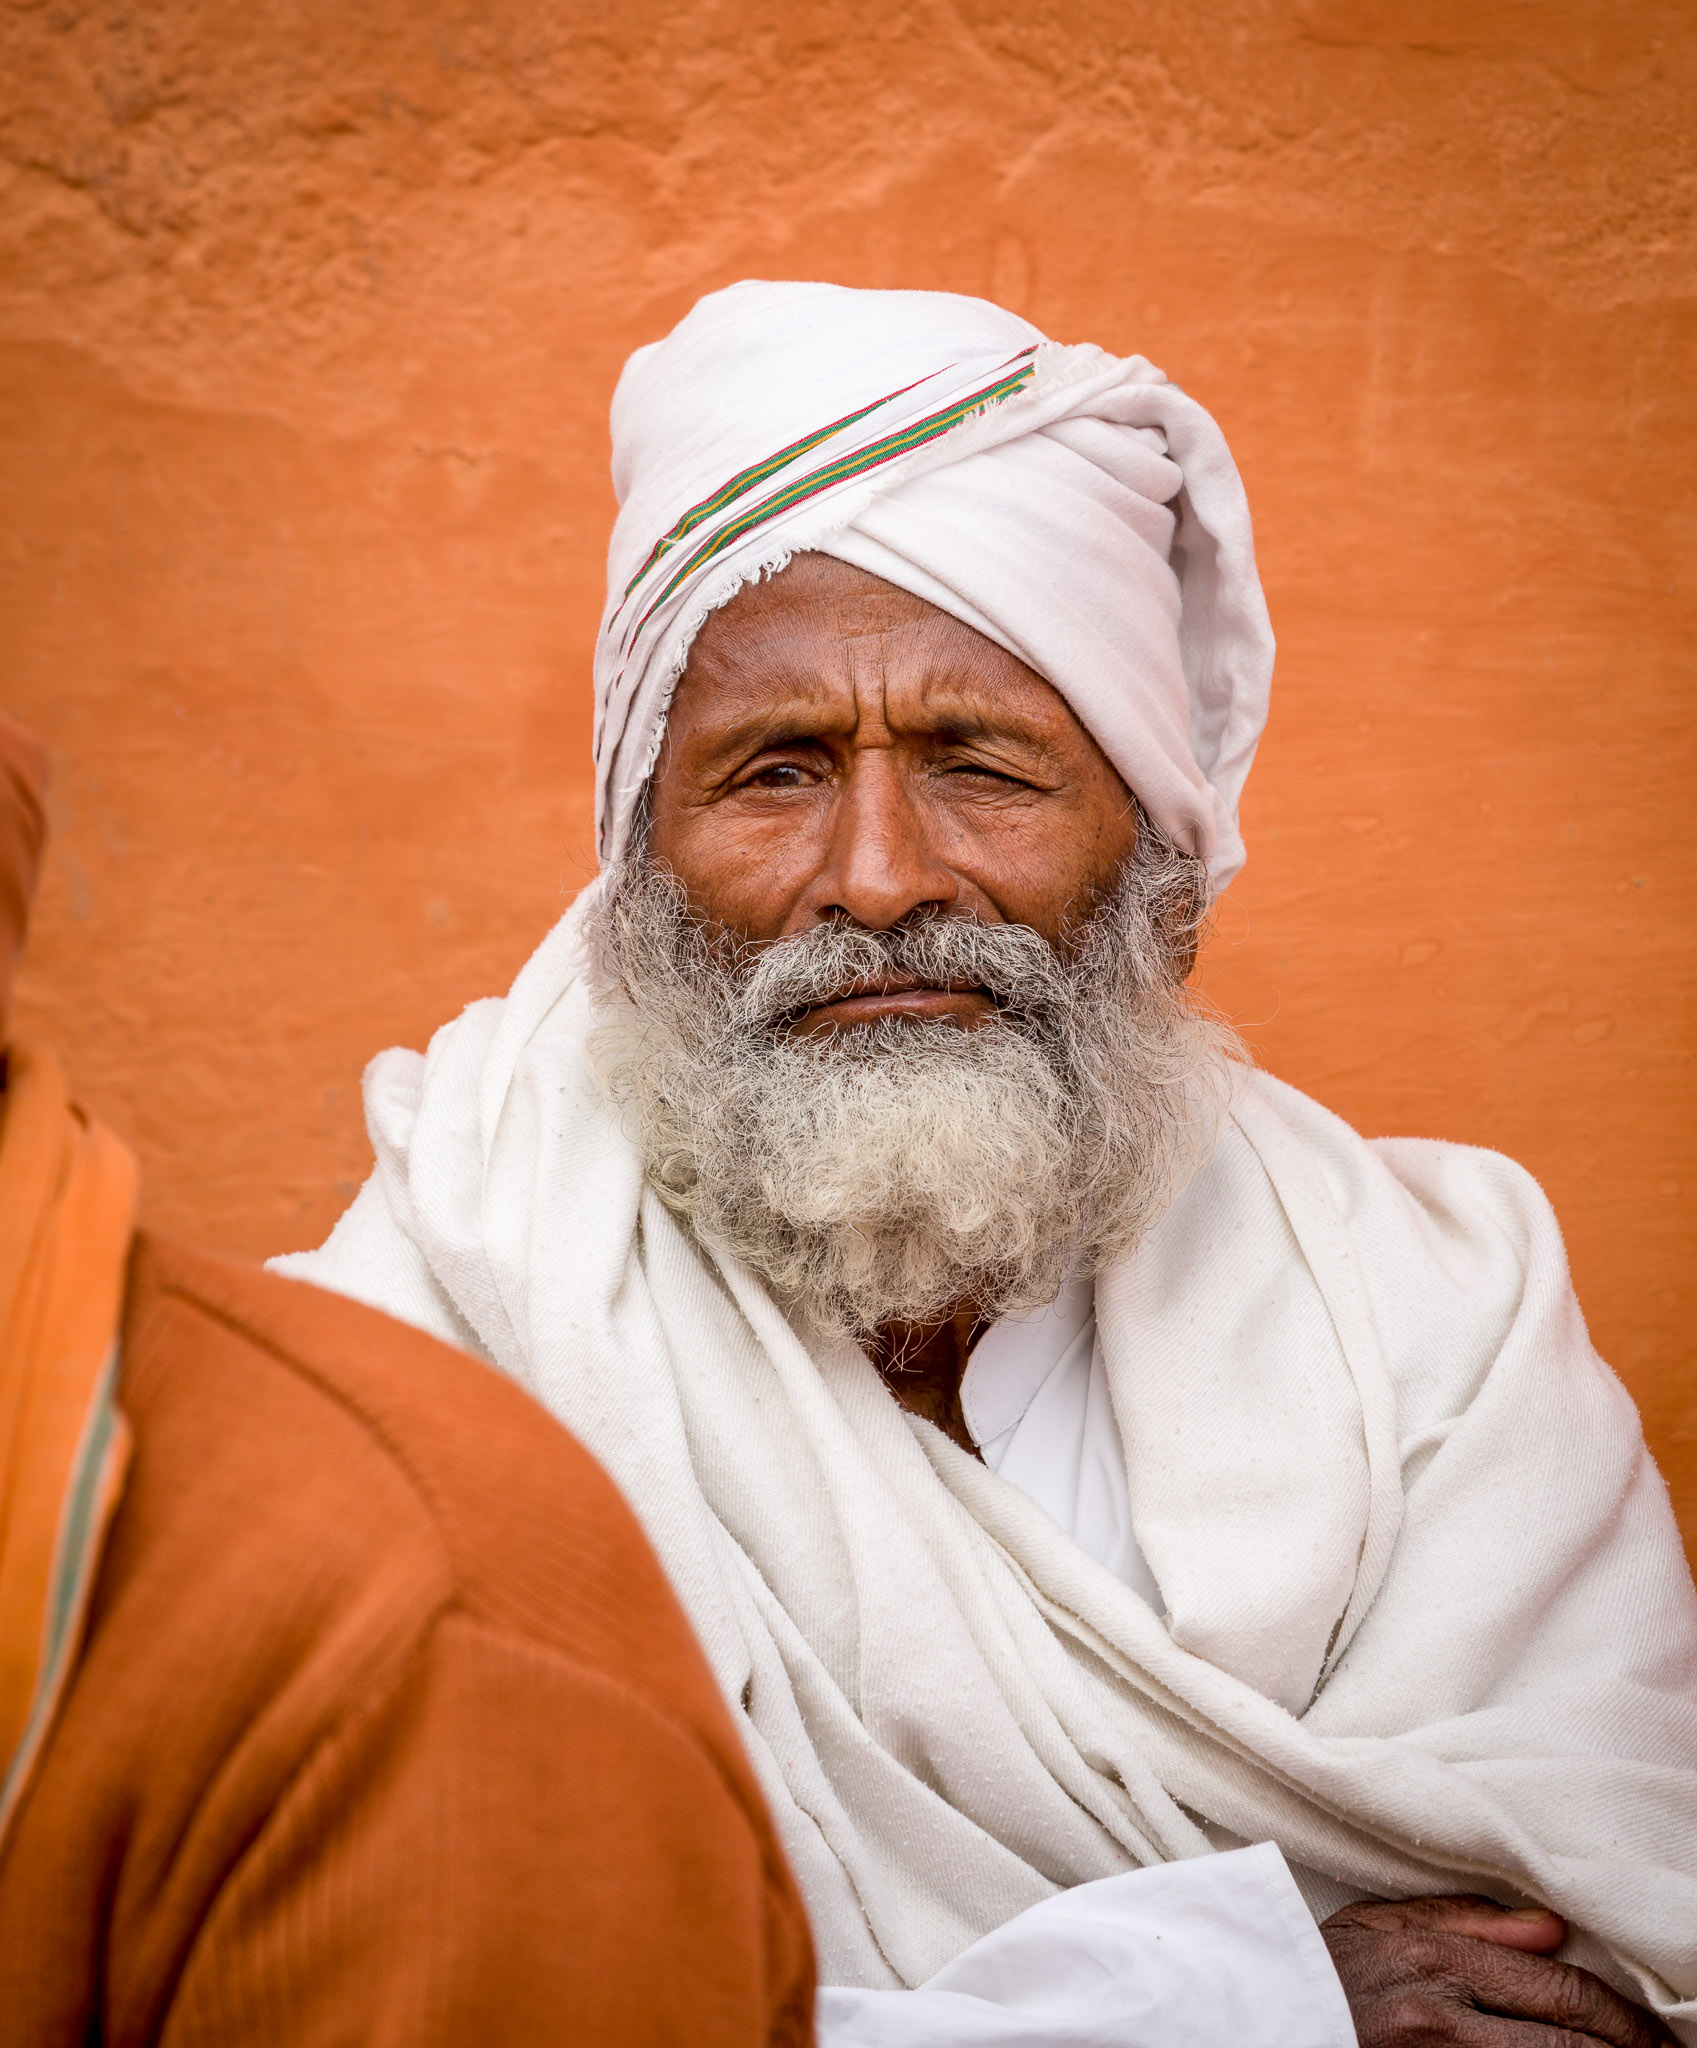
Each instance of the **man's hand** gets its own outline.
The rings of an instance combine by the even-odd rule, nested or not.
[[[1664,2048],[1674,2039],[1660,2022],[1586,1971],[1556,1962],[1551,1955],[1567,1936],[1559,1916],[1536,1908],[1508,1911],[1481,1897],[1457,1896],[1350,1905],[1331,1916],[1321,1927],[1350,2006],[1362,2048],[1588,2048],[1599,2041],[1617,2048]]]

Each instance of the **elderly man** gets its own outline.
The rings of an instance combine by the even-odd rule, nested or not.
[[[595,675],[602,872],[512,987],[366,1077],[377,1171],[322,1250],[280,1263],[482,1353],[539,1395],[612,1470],[652,1536],[737,1714],[807,1900],[822,1967],[821,2031],[841,2043],[1420,2044],[1697,2043],[1697,1601],[1630,1402],[1589,1348],[1548,1205],[1508,1161],[1448,1144],[1363,1142],[1322,1108],[1253,1070],[1184,990],[1208,904],[1242,863],[1236,807],[1265,716],[1273,656],[1240,481],[1210,417],[1142,360],[1052,344],[1020,319],[973,299],[751,283],[714,295],[627,367],[612,412],[619,520]]]

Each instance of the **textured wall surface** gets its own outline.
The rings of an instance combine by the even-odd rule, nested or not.
[[[1507,1149],[1536,1172],[1559,1206],[1594,1334],[1633,1388],[1697,1532],[1692,779],[1695,14],[1666,0],[1034,0],[792,1],[372,0],[356,10],[319,0],[38,0],[0,16],[1,695],[55,750],[55,841],[23,1014],[59,1041],[87,1098],[140,1145],[153,1221],[248,1254],[316,1242],[365,1172],[359,1068],[505,983],[588,870],[588,672],[607,524],[604,412],[621,359],[709,288],[748,274],[957,289],[994,295],[1061,337],[1150,354],[1218,413],[1246,472],[1282,654],[1272,723],[1246,807],[1251,866],[1223,905],[1205,976],[1269,1065],[1370,1131],[1445,1135]]]

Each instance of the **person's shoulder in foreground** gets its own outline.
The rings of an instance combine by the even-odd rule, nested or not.
[[[0,2007],[9,2044],[230,2044],[806,2041],[813,1976],[806,1925],[745,1759],[697,1647],[630,1512],[592,1459],[507,1379],[424,1335],[324,1292],[142,1237],[135,1243],[123,1330],[120,1396],[136,1445],[95,1593],[86,1648],[0,1857]]]

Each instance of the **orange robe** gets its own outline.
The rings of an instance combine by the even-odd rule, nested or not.
[[[136,1174],[128,1151],[72,1103],[52,1057],[6,1043],[7,1005],[44,838],[44,755],[30,734],[0,713],[0,1732],[0,2042],[7,2048],[342,2048],[484,2048],[566,2042],[748,2048],[810,2041],[813,1969],[806,1919],[738,1740],[693,1638],[632,1515],[590,1456],[517,1388],[474,1360],[342,1298],[140,1238],[132,1248]]]
[[[64,1074],[50,1053],[10,1040],[10,1001],[46,837],[47,755],[33,734],[0,711],[0,1842],[4,1838],[45,1738],[74,1659],[105,1531],[122,1485],[130,1433],[115,1404],[116,1337],[136,1203],[136,1166],[126,1147],[69,1100]]]
[[[119,1397],[134,1434],[134,1452],[93,1595],[87,1641],[0,1853],[0,2032],[9,2048],[266,2048],[664,2042],[714,2048],[810,2040],[813,1967],[805,1917],[741,1747],[688,1627],[629,1511],[594,1461],[517,1388],[474,1360],[346,1300],[140,1237],[123,1314]]]
[[[0,1841],[9,1827],[72,1666],[105,1530],[118,1496],[129,1451],[129,1430],[115,1404],[116,1334],[136,1201],[136,1168],[128,1149],[69,1102],[62,1071],[50,1055],[14,1044],[6,1049],[0,1108]]]

